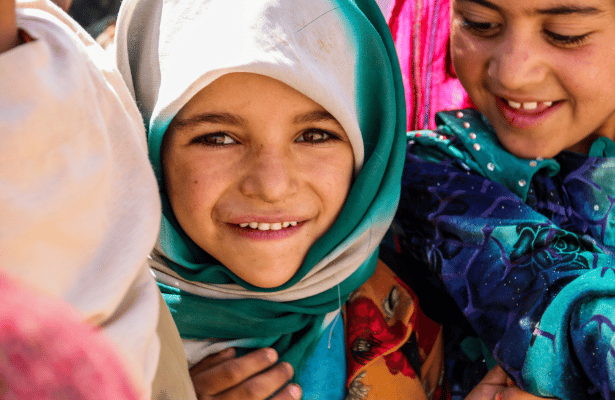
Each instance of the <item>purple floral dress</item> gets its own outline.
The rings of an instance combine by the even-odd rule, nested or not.
[[[571,399],[615,399],[615,296],[615,143],[605,138],[596,139],[588,156],[564,151],[552,159],[520,159],[503,150],[487,121],[475,109],[438,113],[436,131],[416,131],[408,134],[408,146],[401,201],[396,223],[402,228],[401,242],[406,253],[425,263],[440,278],[445,290],[453,299],[496,360],[522,388],[537,395]]]

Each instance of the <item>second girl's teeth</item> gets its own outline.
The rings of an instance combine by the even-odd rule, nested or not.
[[[512,108],[516,109],[520,109],[522,105],[522,103],[515,102],[510,100],[508,100],[508,105]]]
[[[549,107],[553,105],[553,101],[541,102],[529,102],[523,103],[517,102],[510,100],[506,100],[508,105],[512,108],[515,109],[519,109],[523,108],[525,110],[535,110],[537,109],[539,105],[544,105],[545,107]]]
[[[265,223],[260,223],[256,222],[244,223],[238,224],[242,228],[246,228],[257,229],[262,231],[271,230],[279,230],[284,228],[288,228],[290,226],[296,226],[298,222],[294,221],[283,221],[285,222]]]

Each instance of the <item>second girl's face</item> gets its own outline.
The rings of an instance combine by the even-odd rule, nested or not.
[[[492,124],[501,143],[512,153],[522,158],[552,157],[565,149],[586,153],[592,141],[599,135],[615,139],[615,0],[451,0],[451,42],[453,63],[459,79],[478,108]]]
[[[194,242],[245,281],[259,287],[276,287],[288,281],[297,271],[311,246],[331,227],[342,208],[351,184],[354,162],[352,147],[343,127],[324,108],[296,90],[277,80],[257,74],[233,73],[221,77],[197,93],[177,114],[166,133],[162,154],[162,162],[166,188],[174,213],[183,229]]]

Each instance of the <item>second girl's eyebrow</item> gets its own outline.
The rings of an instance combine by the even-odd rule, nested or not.
[[[535,13],[543,15],[561,15],[578,14],[595,15],[605,12],[602,10],[592,6],[582,6],[574,4],[567,4],[563,3],[558,5],[554,5],[543,9],[534,10]],[[472,2],[494,10],[499,12],[502,10],[497,5],[487,0],[457,0],[460,2]]]

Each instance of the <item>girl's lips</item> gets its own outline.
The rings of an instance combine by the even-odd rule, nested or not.
[[[496,106],[505,120],[513,127],[521,129],[529,129],[540,123],[563,105],[563,101],[558,101],[554,102],[550,105],[543,102],[535,102],[535,108],[533,103],[526,103],[528,104],[532,104],[531,110],[523,106],[526,104],[512,102],[515,107],[510,105],[508,100],[500,97],[496,97]],[[519,104],[523,104],[519,108]]]

